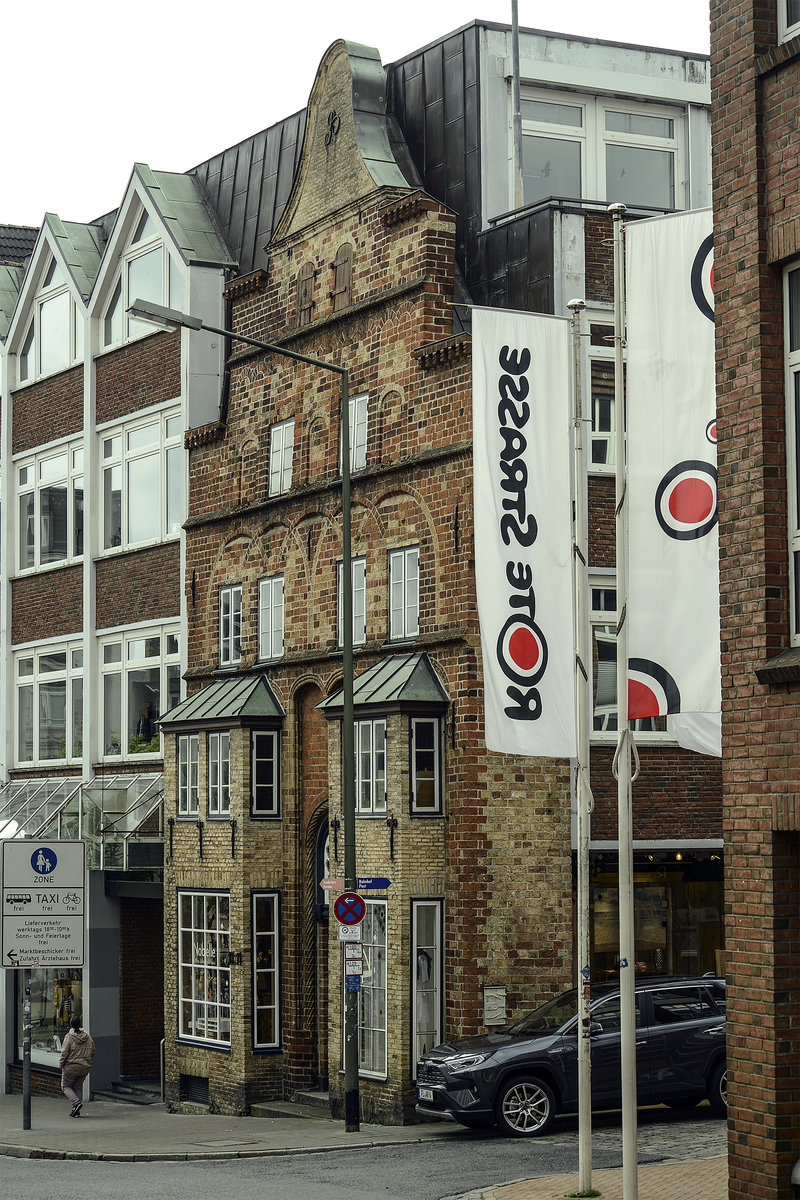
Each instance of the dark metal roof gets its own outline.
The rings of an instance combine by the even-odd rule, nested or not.
[[[0,224],[0,262],[8,264],[23,264],[32,252],[39,232],[38,228],[14,226]]]
[[[286,713],[263,675],[253,676],[239,676],[215,682],[184,700],[159,720],[162,727],[226,721],[245,722],[252,720],[283,718]]]
[[[418,653],[409,655],[392,655],[369,668],[354,680],[353,706],[378,706],[382,708],[401,706],[435,705],[441,707],[449,704],[449,696],[425,653]],[[317,706],[323,710],[338,715],[343,706],[343,690],[340,689]]]
[[[305,129],[306,113],[302,110],[226,150],[196,167],[190,172],[201,184],[213,209],[233,257],[237,260],[239,273],[243,275],[267,266],[268,258],[266,247],[288,200],[299,159]]]

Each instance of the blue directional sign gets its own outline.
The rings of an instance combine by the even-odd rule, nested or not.
[[[386,889],[391,886],[391,881],[386,877],[358,877],[357,884],[358,890],[381,890]]]

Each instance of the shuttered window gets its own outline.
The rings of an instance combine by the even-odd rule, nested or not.
[[[353,250],[352,245],[345,243],[338,249],[334,263],[333,306],[334,313],[349,306],[352,302],[352,264]]]

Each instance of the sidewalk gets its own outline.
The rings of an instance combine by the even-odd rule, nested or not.
[[[237,1117],[166,1113],[162,1104],[142,1106],[103,1100],[86,1101],[80,1119],[70,1119],[67,1101],[53,1097],[31,1097],[31,1130],[23,1130],[22,1096],[3,1094],[0,1098],[0,1155],[30,1158],[84,1159],[127,1162],[169,1160],[174,1161],[291,1155],[414,1144],[462,1137],[467,1133],[451,1122],[398,1126],[363,1125],[358,1133],[346,1133],[342,1122],[326,1117]],[[639,1200],[727,1200],[727,1158],[720,1156],[639,1166]],[[558,1200],[578,1190],[577,1173],[537,1177],[473,1191],[460,1200]],[[605,1200],[622,1200],[622,1169],[593,1171],[592,1183]]]

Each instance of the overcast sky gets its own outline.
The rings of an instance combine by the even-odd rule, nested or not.
[[[338,37],[377,47],[384,63],[392,62],[475,18],[511,23],[511,0],[404,0],[398,5],[379,0],[223,0],[212,5],[200,0],[138,0],[134,4],[92,0],[43,0],[29,7],[17,1],[6,4],[2,21],[4,51],[2,72],[6,114],[0,182],[0,223],[38,226],[47,210],[67,220],[87,222],[118,206],[136,160],[157,169],[183,171],[305,106],[322,54]],[[708,0],[672,0],[664,5],[631,0],[570,0],[558,5],[542,0],[518,0],[520,26],[708,54]]]

